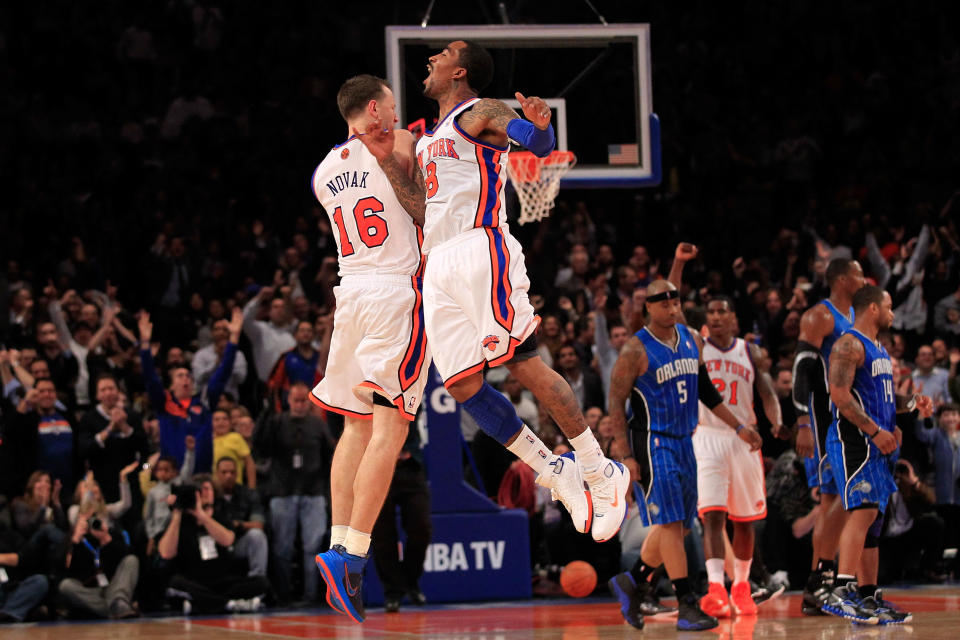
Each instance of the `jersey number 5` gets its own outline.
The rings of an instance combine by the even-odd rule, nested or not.
[[[384,212],[384,204],[374,197],[368,196],[359,200],[353,208],[353,213],[360,239],[367,248],[373,248],[381,246],[389,235],[386,220],[375,214]],[[339,235],[341,257],[346,257],[355,253],[346,228],[341,207],[336,207],[333,214],[333,219],[338,229]]]
[[[686,380],[681,380],[677,382],[677,392],[679,397],[679,401],[681,404],[685,404],[688,398],[688,394],[686,386]]]

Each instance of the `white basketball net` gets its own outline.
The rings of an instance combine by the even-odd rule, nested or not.
[[[561,178],[576,164],[576,156],[570,151],[555,151],[545,158],[539,158],[529,151],[510,152],[507,170],[509,178],[517,194],[522,209],[518,220],[520,225],[530,222],[537,222],[548,216],[554,205],[555,199],[559,192]]]

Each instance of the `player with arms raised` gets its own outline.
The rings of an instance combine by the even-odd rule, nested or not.
[[[836,408],[826,443],[827,451],[842,504],[848,515],[840,536],[836,584],[822,608],[825,612],[866,624],[900,624],[911,621],[912,615],[897,611],[884,602],[876,584],[858,586],[856,576],[861,567],[861,557],[865,546],[876,547],[877,540],[867,534],[879,515],[883,513],[890,498],[898,489],[894,480],[892,455],[896,454],[902,437],[896,422],[896,413],[918,410],[924,418],[933,414],[933,402],[928,396],[903,396],[894,393],[892,366],[888,353],[878,340],[879,331],[890,329],[894,316],[890,294],[875,286],[866,285],[852,297],[856,322],[833,346],[830,359],[829,379],[831,398]]]
[[[434,131],[419,139],[415,151],[421,179],[411,180],[400,170],[386,170],[397,192],[407,194],[424,208],[424,252],[430,255],[424,279],[425,324],[438,370],[449,393],[466,409],[482,429],[505,446],[538,473],[537,482],[549,488],[570,512],[577,529],[602,542],[615,536],[625,518],[629,476],[621,465],[604,457],[567,382],[537,356],[535,332],[540,321],[528,299],[529,281],[520,244],[510,235],[504,203],[505,173],[510,138],[542,157],[549,154],[555,143],[550,111],[542,99],[517,94],[527,121],[500,101],[476,97],[493,78],[493,61],[488,51],[474,44],[456,40],[429,59],[424,94],[439,103],[441,118]],[[483,381],[483,369],[502,364],[544,404],[575,450],[577,455],[555,456],[533,431],[520,421],[510,401]],[[389,132],[369,127],[363,141],[377,158],[386,158],[391,147]]]
[[[683,540],[697,515],[697,467],[691,437],[698,423],[698,398],[754,452],[759,450],[762,440],[754,427],[739,422],[723,403],[723,399],[712,383],[701,356],[703,344],[699,334],[681,323],[679,292],[672,282],[658,279],[648,286],[646,305],[649,323],[630,338],[621,350],[612,372],[609,408],[614,430],[614,446],[641,485],[644,494],[638,504],[643,525],[653,527],[642,545],[640,558],[631,572],[617,576],[613,585],[626,621],[640,629],[644,622],[638,608],[650,587],[649,579],[662,563],[674,585],[679,604],[677,628],[681,630],[702,630],[717,627],[718,621],[701,610],[687,578],[687,564]],[[628,435],[625,409],[629,399],[634,415]]]
[[[318,406],[345,416],[345,428],[336,448],[331,471],[332,549],[317,556],[316,563],[328,587],[327,598],[332,607],[361,623],[365,616],[360,585],[373,527],[389,489],[393,469],[421,399],[430,362],[424,329],[421,288],[423,261],[420,249],[421,229],[399,200],[377,159],[353,135],[332,149],[313,174],[312,187],[336,229],[341,283],[335,290],[337,304],[326,375],[310,396]],[[348,79],[338,91],[337,104],[350,132],[366,130],[371,124],[391,130],[397,121],[393,94],[386,81],[367,74]],[[390,169],[413,173],[412,134],[398,129],[386,162]],[[305,463],[296,451],[291,451],[294,469]]]

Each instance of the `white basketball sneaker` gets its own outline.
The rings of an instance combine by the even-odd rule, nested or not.
[[[630,476],[628,471],[618,462],[606,459],[599,468],[599,478],[592,482],[588,481],[593,507],[593,520],[591,532],[595,541],[604,542],[614,537],[617,533],[626,517],[627,509],[626,495],[630,488]]]
[[[584,533],[589,532],[594,513],[590,493],[585,487],[575,455],[571,452],[554,457],[549,464],[550,469],[537,477],[536,482],[540,485],[551,489],[551,496],[553,500],[559,500],[570,514],[577,531]]]

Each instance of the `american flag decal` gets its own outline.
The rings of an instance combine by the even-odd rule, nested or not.
[[[612,144],[608,146],[608,160],[610,165],[616,165],[639,164],[639,144]]]

